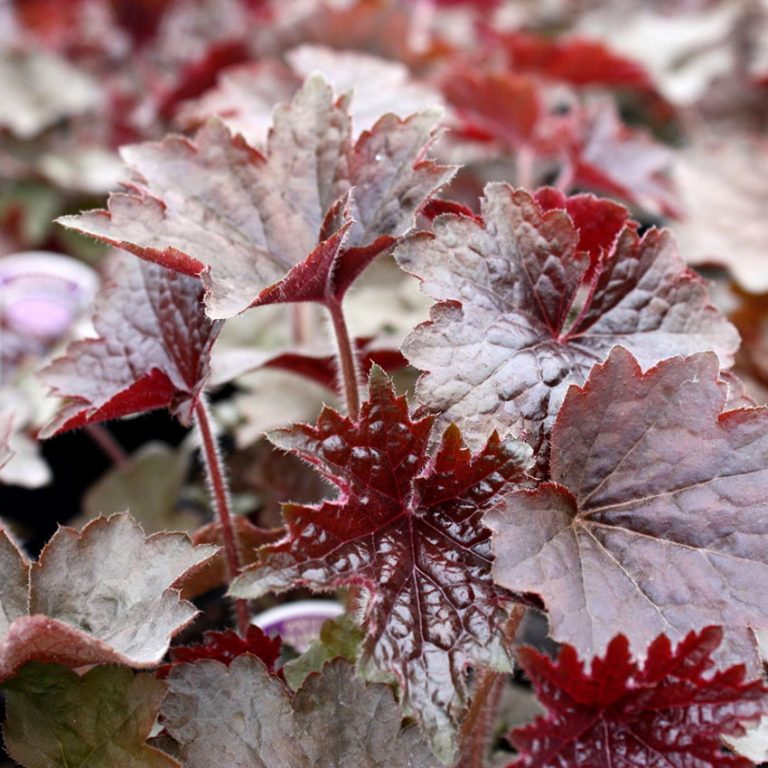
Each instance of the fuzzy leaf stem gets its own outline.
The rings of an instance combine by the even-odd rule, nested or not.
[[[325,304],[327,308],[331,318],[338,348],[339,362],[339,370],[347,407],[347,414],[351,420],[356,421],[359,417],[360,405],[358,365],[355,350],[351,341],[341,301],[330,297]]]
[[[210,413],[205,397],[201,395],[194,407],[194,415],[201,439],[202,451],[211,496],[220,523],[226,558],[228,583],[232,582],[240,572],[240,563],[232,517],[229,491],[218,445],[213,429]],[[245,638],[250,624],[250,616],[246,599],[235,599],[235,607],[238,631]]]

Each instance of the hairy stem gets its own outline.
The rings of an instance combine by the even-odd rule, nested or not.
[[[340,374],[346,401],[348,416],[354,421],[358,420],[360,407],[359,379],[356,354],[351,340],[340,300],[332,299],[325,303],[331,317],[338,348]]]
[[[454,768],[485,768],[492,741],[497,720],[498,708],[506,674],[485,667],[478,672],[469,709],[462,724],[460,754]],[[525,614],[525,608],[516,605],[505,628],[504,634],[507,644],[511,646]]]
[[[129,456],[120,444],[107,428],[99,424],[91,424],[86,426],[85,430],[94,443],[103,451],[117,467],[123,467],[129,462]]]
[[[209,487],[221,529],[225,552],[228,582],[232,582],[240,572],[240,562],[232,518],[229,490],[217,441],[213,429],[209,409],[203,394],[195,405],[195,419],[200,434]],[[246,599],[235,599],[235,606],[238,631],[242,636],[246,636],[250,623],[250,616]]]

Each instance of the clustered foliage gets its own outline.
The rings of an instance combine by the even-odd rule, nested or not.
[[[10,531],[0,531],[0,678],[6,695],[5,747],[22,767],[293,768],[526,768],[747,767],[760,757],[760,721],[768,711],[758,634],[768,623],[768,411],[733,371],[741,337],[667,230],[647,225],[649,216],[676,217],[680,200],[664,170],[669,154],[647,131],[624,123],[614,101],[584,96],[588,88],[627,95],[656,115],[675,111],[644,67],[594,40],[511,31],[476,18],[472,33],[509,66],[496,66],[436,38],[418,48],[409,3],[362,0],[344,7],[321,3],[303,19],[269,2],[175,3],[72,2],[15,3],[15,22],[34,43],[1,60],[35,78],[29,63],[39,50],[77,70],[82,91],[24,111],[8,129],[27,138],[64,115],[81,115],[89,103],[90,69],[110,63],[110,108],[102,111],[103,148],[123,145],[122,183],[102,208],[64,215],[57,223],[111,247],[89,334],[58,350],[37,375],[59,400],[40,439],[161,408],[196,433],[215,519],[184,534],[150,510],[139,515],[149,534],[127,512],[95,517],[78,530],[62,526],[31,563]],[[209,395],[247,375],[279,374],[253,388],[269,438],[249,464],[262,494],[260,514],[237,515],[214,426],[227,413]],[[254,604],[296,590],[337,595],[347,609],[301,654],[250,623]],[[429,317],[391,318],[388,327],[358,333],[350,318],[356,292],[390,308],[403,281],[415,278],[429,306]],[[188,642],[198,611],[190,601],[223,586],[235,623]],[[85,18],[97,10],[122,48],[88,47]],[[174,24],[196,21],[198,52],[173,51]],[[13,422],[0,407],[0,466],[13,458]],[[170,496],[177,497],[187,471],[161,453]],[[551,643],[530,647],[536,617],[546,616]],[[525,724],[506,716],[520,701],[539,702]],[[460,2],[418,4],[450,19]],[[129,77],[119,66],[132,55],[146,66]],[[505,181],[486,181],[481,162],[492,162]],[[140,101],[152,71],[159,73],[149,102]],[[142,483],[124,466],[115,469],[124,484]],[[74,122],[68,140],[79,146],[85,127]],[[249,328],[250,343],[232,343],[239,327]],[[489,15],[496,3],[477,3],[473,11]],[[537,698],[518,684],[523,671]],[[178,132],[161,137],[171,118]]]

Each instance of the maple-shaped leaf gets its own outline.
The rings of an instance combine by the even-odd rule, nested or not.
[[[265,154],[256,151],[215,119],[205,125],[192,140],[177,135],[122,150],[133,177],[125,192],[111,195],[108,211],[93,211],[59,220],[62,224],[184,273],[201,276],[208,292],[206,301],[210,317],[228,318],[257,303],[338,300],[365,267],[411,227],[417,210],[454,172],[423,158],[440,116],[432,110],[401,119],[389,114],[354,141],[352,137],[348,97],[334,98],[332,87],[319,76],[309,77],[290,104],[280,105],[275,112]]]
[[[556,661],[527,647],[519,650],[519,658],[548,714],[511,734],[511,741],[522,755],[508,768],[560,768],[564,766],[588,766],[592,768],[634,768],[638,766],[672,766],[684,768],[748,768],[753,762],[724,752],[720,737],[744,733],[742,723],[757,720],[768,708],[768,690],[761,680],[745,681],[744,667],[736,666],[711,674],[711,656],[721,640],[722,629],[710,626],[698,634],[690,633],[675,648],[663,634],[652,643],[642,667],[632,657],[627,639],[621,634],[609,643],[604,658],[594,658],[588,671],[572,646],[564,645]]]
[[[4,685],[7,713],[4,729],[5,744],[11,757],[25,768],[69,768],[76,765],[93,768],[180,768],[176,760],[147,744],[146,740],[155,723],[160,704],[165,694],[165,685],[150,674],[143,673],[136,675],[129,669],[113,666],[99,667],[88,672],[81,678],[74,672],[59,666],[34,663],[24,667],[18,675]]]
[[[196,662],[205,659],[212,659],[228,665],[236,658],[246,653],[260,658],[269,671],[273,672],[281,651],[281,640],[279,636],[273,638],[268,636],[257,625],[250,625],[245,638],[233,630],[205,632],[203,642],[195,645],[171,647],[170,654],[171,663],[160,667],[155,674],[164,679],[176,665]]]
[[[619,626],[639,654],[662,632],[676,642],[691,630],[712,624],[734,628],[768,628],[768,594],[754,587],[768,577],[768,473],[768,408],[748,408],[723,412],[727,387],[718,381],[718,361],[711,353],[667,360],[644,374],[628,351],[618,348],[594,371],[582,389],[573,386],[566,397],[551,436],[551,481],[531,491],[514,492],[484,520],[494,532],[494,579],[506,588],[541,595],[548,610],[553,638],[574,645],[585,657],[602,653]]]
[[[489,184],[482,202],[483,224],[464,216],[445,215],[434,220],[434,233],[418,233],[406,239],[395,252],[400,265],[421,279],[423,290],[439,302],[432,308],[430,321],[416,328],[403,345],[404,355],[423,372],[416,395],[428,409],[441,413],[441,420],[457,422],[467,440],[480,445],[492,431],[526,430],[535,447],[541,446],[570,384],[583,382],[594,364],[603,361],[612,347],[621,343],[647,368],[672,355],[715,350],[727,367],[738,344],[737,332],[709,302],[704,282],[685,267],[669,234],[651,229],[641,238],[614,203],[581,195],[565,200],[558,209],[556,192],[540,193],[539,202],[528,193],[505,184]]]
[[[175,668],[168,678],[170,692],[162,706],[163,722],[170,733],[181,745],[184,768],[209,768],[213,765],[225,765],[229,768],[321,768],[327,766],[353,766],[357,768],[437,768],[438,764],[425,745],[416,726],[401,729],[402,715],[389,686],[381,684],[365,684],[354,676],[354,666],[342,660],[330,662],[321,673],[311,675],[292,698],[278,678],[272,676],[257,658],[243,654],[228,666],[208,660]]]
[[[337,498],[314,506],[284,505],[288,534],[283,540],[260,551],[260,560],[236,580],[231,591],[238,596],[251,597],[301,586],[328,591],[343,585],[360,585],[372,594],[365,611],[366,638],[362,646],[361,665],[370,675],[395,675],[399,683],[402,703],[423,725],[441,756],[450,755],[454,747],[454,730],[465,706],[464,669],[469,665],[505,666],[509,664],[502,638],[508,594],[497,591],[490,578],[489,532],[480,524],[481,517],[514,482],[521,481],[528,458],[527,446],[493,436],[475,456],[464,446],[458,428],[447,428],[433,457],[428,450],[433,418],[411,421],[405,397],[396,397],[392,385],[380,369],[372,370],[369,395],[356,422],[326,407],[315,425],[299,425],[272,433],[274,443],[315,465],[323,476],[340,490]]]
[[[5,679],[29,661],[53,662],[75,667],[100,663],[116,663],[138,668],[154,666],[162,659],[172,636],[188,624],[197,613],[193,605],[180,599],[178,590],[184,579],[218,551],[212,546],[194,546],[185,535],[164,533],[146,537],[138,525],[125,514],[94,520],[79,533],[70,528],[60,528],[45,547],[38,562],[29,566],[6,534],[0,534],[0,570],[4,578],[0,594],[0,679]]]
[[[202,303],[203,287],[197,279],[123,255],[115,259],[111,276],[98,300],[93,321],[98,337],[73,342],[65,353],[41,371],[41,377],[65,402],[53,420],[40,431],[41,437],[48,437],[84,425],[159,408],[168,408],[185,424],[189,424],[209,373],[210,352],[222,325],[206,318]]]

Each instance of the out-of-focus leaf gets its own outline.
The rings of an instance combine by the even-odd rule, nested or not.
[[[180,763],[146,743],[165,693],[165,684],[146,673],[135,674],[129,669],[112,666],[99,667],[88,672],[82,677],[60,666],[34,663],[26,666],[11,680],[5,683],[7,717],[4,728],[5,743],[9,753],[23,768],[70,768],[74,766],[93,768],[178,768]]]
[[[129,510],[132,516],[148,534],[164,530],[189,532],[200,526],[201,516],[195,513],[178,508],[179,495],[187,474],[188,456],[180,449],[176,449],[161,443],[149,443],[128,459],[127,464],[114,466],[87,491],[83,498],[83,514],[70,523],[77,527],[98,516]]]
[[[508,52],[510,68],[519,72],[530,72],[555,81],[566,82],[576,86],[602,86],[653,90],[654,84],[648,73],[640,63],[620,55],[599,41],[585,38],[565,38],[519,31],[505,33],[491,33],[491,39],[500,44]]]
[[[198,101],[186,104],[179,115],[179,120],[186,128],[199,126],[212,115],[220,117],[234,134],[241,134],[253,147],[262,147],[266,142],[273,109],[277,104],[290,99],[306,77],[318,71],[333,85],[337,94],[354,93],[350,109],[354,137],[372,128],[382,115],[391,113],[404,117],[430,107],[442,107],[442,97],[430,87],[412,80],[407,68],[400,63],[353,51],[339,51],[316,45],[302,45],[284,55],[291,69],[270,61],[253,63],[226,70],[221,76],[217,87],[206,92]]]
[[[768,140],[739,134],[722,141],[699,139],[678,154],[675,165],[675,180],[683,199],[684,219],[672,224],[672,229],[679,241],[683,255],[691,264],[716,263],[726,266],[739,284],[747,290],[756,293],[768,291],[768,222],[764,213],[768,206]]]
[[[19,137],[25,139],[32,138],[59,120],[97,108],[103,99],[101,89],[95,80],[59,56],[41,49],[6,51],[0,54],[0,127],[6,128]]]

